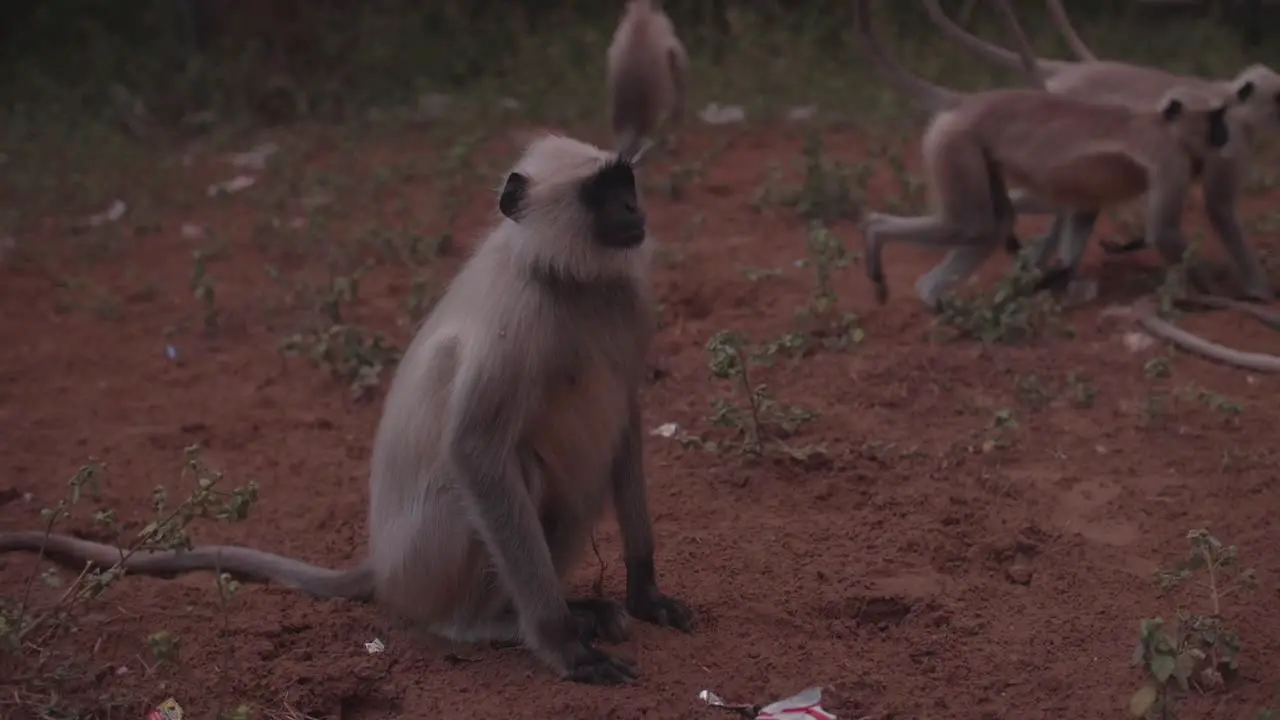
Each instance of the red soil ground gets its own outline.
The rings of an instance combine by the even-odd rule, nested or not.
[[[1128,327],[1100,310],[1136,297],[1134,276],[1156,267],[1153,252],[1108,259],[1092,248],[1083,272],[1101,281],[1101,297],[1067,314],[1074,338],[1048,336],[1024,349],[936,339],[909,283],[938,256],[896,246],[887,253],[891,301],[876,307],[860,263],[836,273],[843,305],[860,315],[866,340],[847,352],[823,352],[756,371],[775,397],[818,414],[789,444],[827,449],[818,460],[746,459],[650,437],[646,450],[662,587],[695,607],[701,626],[692,636],[639,624],[619,652],[634,658],[644,675],[633,687],[595,688],[560,682],[524,651],[447,647],[400,629],[373,608],[343,601],[319,602],[282,588],[246,585],[223,605],[208,573],[169,580],[129,576],[80,608],[58,638],[2,662],[0,713],[31,718],[43,678],[63,667],[61,704],[89,716],[136,718],[170,695],[200,719],[246,704],[260,717],[717,718],[725,715],[698,702],[704,687],[734,701],[764,703],[820,683],[826,708],[842,718],[1118,718],[1142,676],[1128,666],[1141,617],[1172,616],[1180,602],[1204,609],[1202,595],[1158,593],[1149,574],[1184,555],[1187,530],[1206,526],[1257,568],[1260,588],[1230,596],[1222,611],[1244,639],[1240,676],[1222,692],[1183,699],[1183,717],[1245,719],[1280,699],[1280,545],[1276,378],[1222,368],[1160,345],[1134,353],[1120,339]],[[276,344],[302,326],[329,263],[376,259],[348,313],[350,321],[407,344],[411,267],[374,256],[373,230],[434,236],[443,228],[430,175],[400,170],[437,164],[440,148],[413,139],[343,140],[316,131],[278,139],[286,148],[253,188],[221,200],[204,197],[207,183],[234,175],[217,155],[197,155],[190,167],[155,163],[151,202],[123,195],[137,210],[109,229],[72,235],[61,218],[24,228],[0,264],[0,527],[32,530],[89,456],[109,463],[100,501],[83,500],[67,529],[110,541],[89,519],[93,508],[113,508],[130,535],[151,519],[151,488],[163,483],[178,498],[183,447],[197,442],[230,486],[257,480],[261,499],[244,523],[195,523],[195,541],[246,544],[331,566],[353,565],[364,551],[367,462],[385,385],[365,403],[303,359],[280,360]],[[774,163],[789,167],[800,159],[800,132],[776,129],[692,131],[672,155],[658,155],[653,178],[728,140],[680,201],[649,192],[653,229],[664,247],[654,273],[663,325],[652,357],[667,374],[645,391],[647,421],[723,438],[708,420],[710,398],[730,395],[733,385],[709,378],[705,342],[718,329],[738,330],[760,343],[790,332],[813,284],[811,271],[793,263],[805,253],[805,227],[792,209],[751,205]],[[458,247],[422,268],[437,293],[493,214],[491,189],[518,141],[494,141],[458,224]],[[1229,313],[1205,313],[1183,321],[1222,342],[1280,353],[1280,336]],[[216,285],[219,327],[206,332],[189,285],[193,249],[218,246],[207,268]],[[303,195],[326,181],[333,196],[325,225],[311,235],[287,228]],[[38,567],[32,554],[0,556],[0,595],[16,603]],[[615,525],[608,519],[598,531],[606,594],[621,597],[624,580]],[[1245,217],[1261,250],[1275,253],[1280,237],[1262,227],[1278,195],[1259,192],[1246,200]],[[865,157],[857,138],[833,131],[825,136],[827,156],[850,163]],[[161,629],[181,639],[176,663],[157,664],[145,639]],[[76,575],[60,569],[61,588],[33,582],[29,605],[51,608]],[[1072,375],[1097,390],[1093,408],[1072,405]],[[572,590],[588,593],[599,569],[591,556],[572,580]],[[1183,390],[1194,386],[1239,405],[1237,416]],[[1149,378],[1143,364],[1159,354],[1171,358],[1169,377]],[[870,203],[884,208],[892,184],[881,170]],[[852,251],[862,250],[854,224],[833,225]],[[987,288],[1008,265],[1001,257],[981,273]],[[1007,409],[1018,427],[997,432],[992,418]],[[204,241],[184,237],[183,222],[208,228]],[[752,280],[743,271],[767,267],[782,273]],[[363,644],[377,637],[387,650],[370,656]],[[1187,223],[1202,228],[1198,203]]]

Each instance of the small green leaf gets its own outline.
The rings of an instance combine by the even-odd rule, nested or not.
[[[1178,656],[1176,660],[1173,675],[1177,681],[1180,688],[1184,691],[1189,690],[1189,679],[1194,671],[1198,661],[1196,657],[1189,653],[1183,653]]]
[[[1155,686],[1148,684],[1142,687],[1131,697],[1128,707],[1131,716],[1135,718],[1143,718],[1155,703],[1158,697],[1158,692]]]
[[[1135,667],[1140,666],[1145,656],[1145,646],[1141,641],[1136,644],[1131,660],[1131,666]]]
[[[1165,654],[1157,654],[1151,659],[1150,669],[1154,677],[1160,684],[1164,684],[1172,674],[1176,665],[1176,661],[1173,656]]]

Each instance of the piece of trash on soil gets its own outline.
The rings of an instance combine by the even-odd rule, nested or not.
[[[426,93],[418,96],[417,107],[418,116],[425,119],[438,119],[444,115],[453,103],[453,96],[439,93]]]
[[[745,110],[741,106],[731,105],[722,106],[717,103],[710,103],[698,112],[698,116],[704,123],[712,125],[723,125],[743,122],[746,117]]]
[[[1154,344],[1154,339],[1144,333],[1135,331],[1125,332],[1123,339],[1123,343],[1128,350],[1133,353],[1137,353],[1147,349]]]
[[[655,428],[651,432],[652,435],[658,436],[666,438],[671,438],[675,436],[679,430],[678,424],[673,422],[665,423]]]
[[[813,105],[795,107],[791,108],[787,113],[788,120],[795,121],[805,121],[813,119],[817,113],[817,106]]]
[[[797,694],[761,708],[755,720],[836,720],[836,716],[820,708],[822,687],[811,687]]]
[[[90,227],[96,227],[117,221],[123,217],[127,211],[127,206],[122,200],[116,199],[111,204],[105,211],[90,216],[84,223]]]
[[[184,714],[182,708],[172,696],[147,713],[145,720],[182,720]]]
[[[256,180],[253,176],[245,175],[239,175],[231,179],[223,182],[210,185],[207,193],[210,198],[220,194],[229,194],[241,191],[255,184]]]
[[[203,238],[206,234],[204,228],[194,223],[183,223],[181,227],[181,233],[183,238],[187,240],[198,240]]]
[[[741,714],[749,718],[754,718],[758,712],[757,706],[749,704],[734,704],[728,703],[722,698],[714,692],[710,690],[701,690],[698,695],[699,699],[711,706]]]
[[[377,654],[385,651],[385,645],[380,639],[375,638],[370,642],[363,643],[368,654]]]
[[[755,720],[836,720],[836,716],[822,709],[820,705],[822,687],[815,686],[789,697],[772,703],[763,707],[747,704],[735,704],[727,702],[711,690],[704,690],[699,693],[699,699],[711,706],[735,712]]]
[[[279,151],[279,146],[271,141],[257,145],[249,151],[233,154],[228,160],[234,166],[246,169],[257,170],[265,169],[267,161],[270,157]]]

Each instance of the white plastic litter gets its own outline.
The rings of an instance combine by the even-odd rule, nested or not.
[[[804,690],[794,695],[762,707],[749,704],[740,704],[728,703],[712,690],[704,690],[699,693],[699,699],[712,707],[732,711],[754,720],[837,720],[837,716],[826,711],[820,706],[822,687],[816,686]]]

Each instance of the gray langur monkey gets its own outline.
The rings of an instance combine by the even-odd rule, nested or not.
[[[617,151],[624,156],[632,156],[638,153],[644,139],[649,138],[665,123],[674,130],[684,116],[688,56],[671,20],[661,9],[659,0],[629,0],[606,54],[606,69],[610,108],[610,123]]]
[[[947,289],[974,272],[1011,233],[1015,217],[995,176],[1023,189],[1025,194],[1061,206],[1093,209],[1119,204],[1147,192],[1149,207],[1148,233],[1169,264],[1180,262],[1186,244],[1177,223],[1192,173],[1193,158],[1226,148],[1230,135],[1225,113],[1233,97],[1228,93],[1174,88],[1144,113],[1121,106],[1092,103],[1030,89],[1001,89],[969,94],[948,90],[917,77],[888,57],[871,30],[869,0],[854,0],[856,19],[864,49],[885,75],[934,116],[921,142],[935,214],[921,217],[902,217],[869,212],[862,222],[867,249],[867,270],[881,304],[888,298],[881,258],[884,242],[903,241],[951,250],[940,263],[916,282],[917,294],[935,311]],[[1029,45],[1021,50],[1025,61],[1029,56]]]
[[[1280,75],[1263,64],[1253,64],[1228,81],[1176,74],[1156,68],[1100,59],[1080,40],[1060,0],[1046,0],[1053,21],[1079,61],[1038,59],[1036,66],[1048,92],[1089,102],[1117,104],[1137,110],[1148,110],[1171,90],[1181,87],[1210,92],[1222,90],[1239,94],[1227,117],[1232,127],[1232,142],[1225,152],[1208,154],[1196,160],[1195,174],[1201,182],[1208,221],[1230,257],[1248,298],[1267,301],[1274,297],[1272,286],[1254,249],[1246,241],[1237,210],[1238,197],[1247,175],[1251,141],[1259,133],[1280,131]],[[1043,210],[1055,213],[1053,228],[1045,235],[1032,241],[1042,262],[1056,247],[1062,267],[1070,274],[1078,268],[1098,216],[1097,208],[1034,208],[1015,200],[1019,213]],[[975,36],[950,19],[942,10],[938,0],[924,0],[929,15],[942,32],[974,54],[1014,70],[1022,65],[1020,55]],[[1148,247],[1146,239],[1127,243],[1102,242],[1103,249],[1112,254]]]
[[[331,570],[250,548],[222,546],[134,555],[123,563],[125,571],[159,576],[195,570],[219,570],[252,580],[282,583],[317,597],[372,601],[455,641],[521,642],[564,677],[591,684],[614,684],[638,677],[634,665],[595,648],[594,640],[621,641],[627,617],[690,631],[695,619],[687,605],[660,592],[655,579],[654,538],[646,496],[639,389],[654,328],[648,277],[651,249],[630,156],[620,156],[567,137],[548,135],[532,141],[503,183],[498,203],[503,218],[478,247],[416,334],[391,382],[371,454],[368,556],[349,570]],[[627,577],[625,606],[604,598],[566,599],[561,581],[583,551],[591,529],[611,502],[620,528]],[[114,547],[57,534],[0,532],[0,551],[40,551],[62,562],[111,566],[122,557]]]

